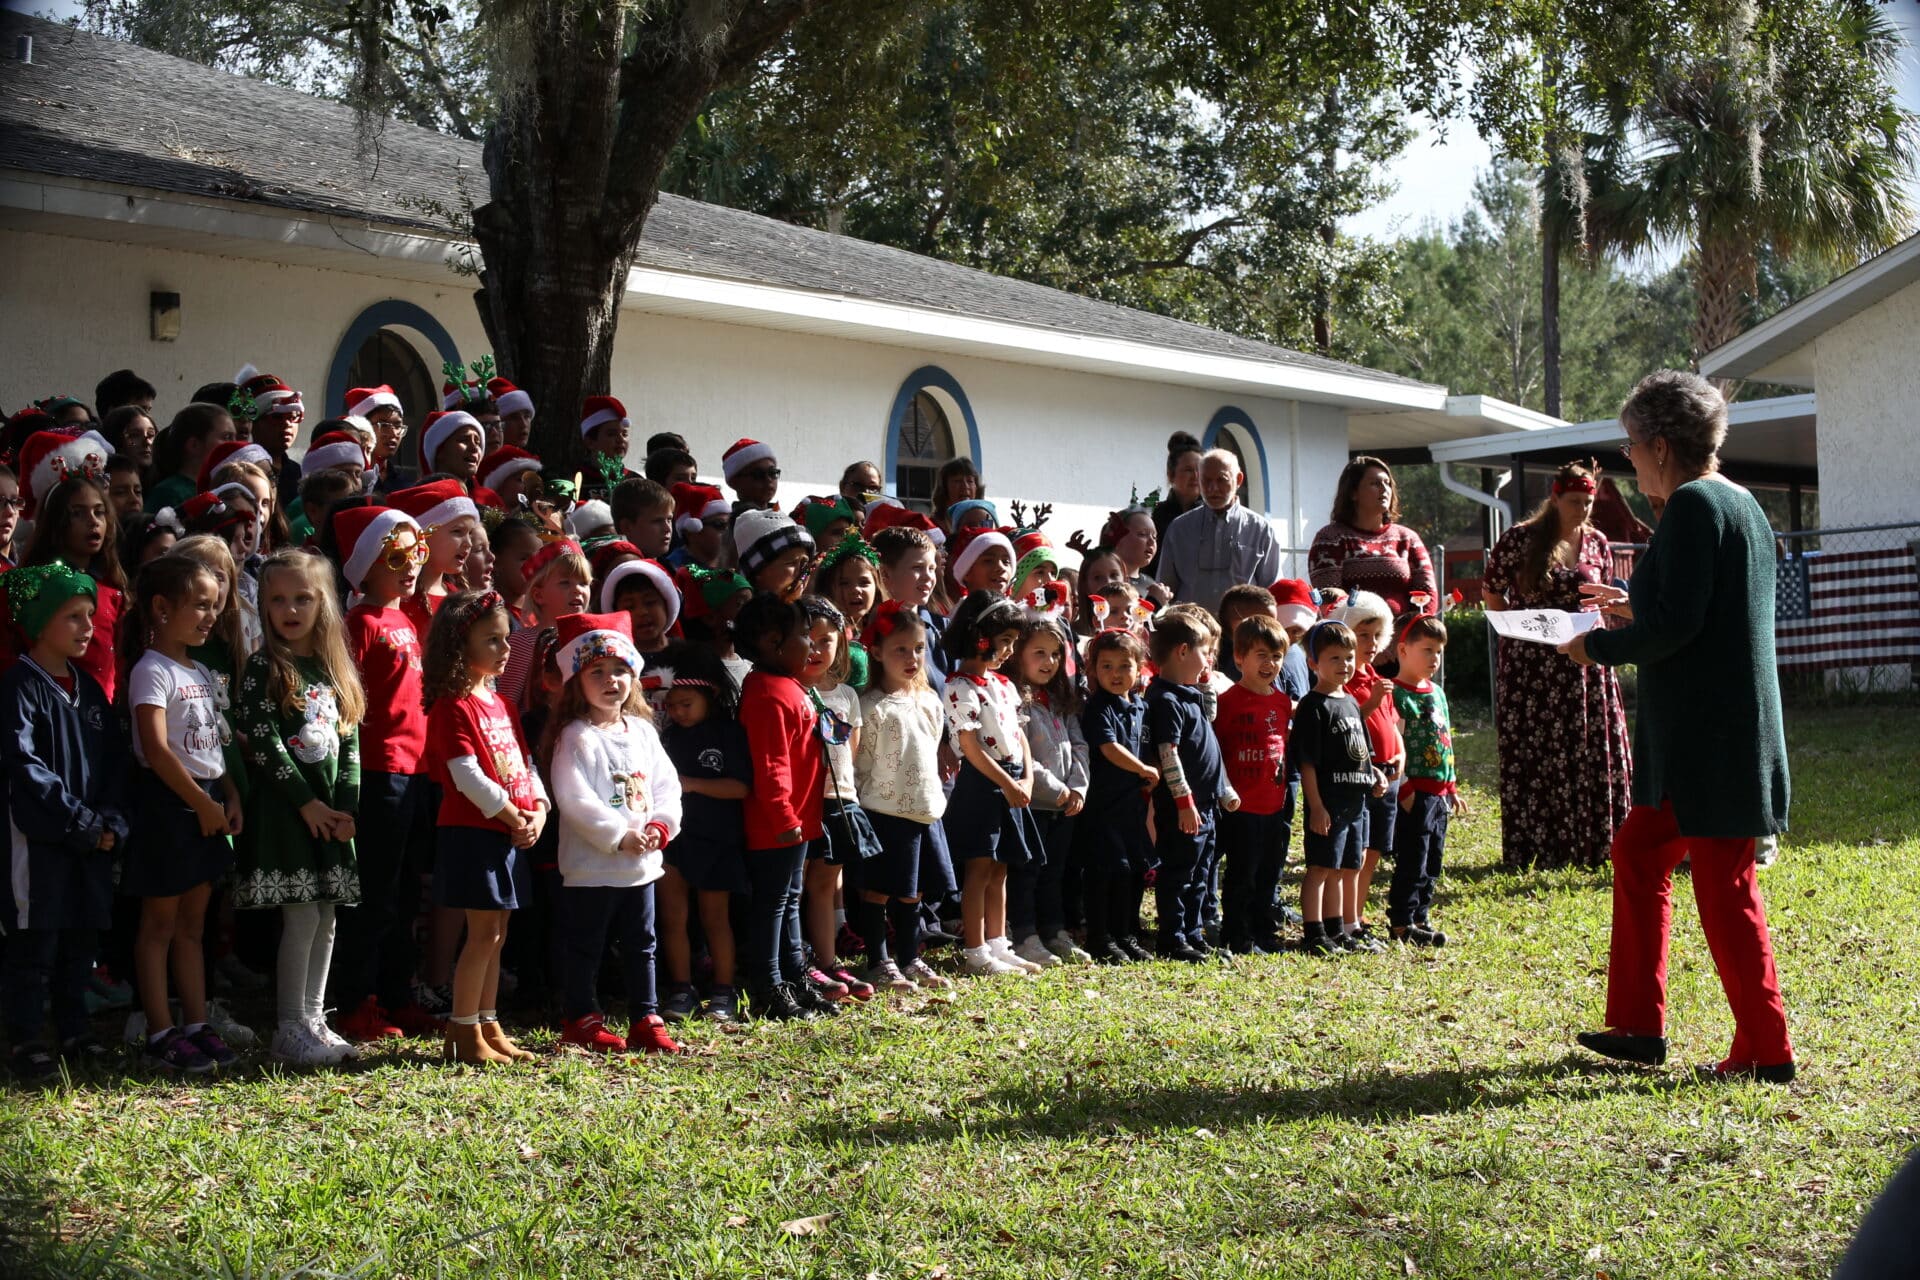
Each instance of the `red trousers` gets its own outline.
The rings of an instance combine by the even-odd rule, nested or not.
[[[1614,906],[1606,1022],[1611,1029],[1632,1035],[1664,1036],[1668,947],[1672,916],[1671,875],[1684,857],[1690,860],[1691,878],[1703,930],[1734,1017],[1735,1031],[1727,1063],[1738,1066],[1784,1064],[1794,1059],[1756,872],[1753,839],[1685,837],[1680,833],[1669,802],[1657,808],[1635,805],[1614,836],[1611,854],[1614,872]]]

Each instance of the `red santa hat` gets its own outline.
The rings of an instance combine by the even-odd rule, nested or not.
[[[351,507],[331,517],[335,535],[344,553],[343,574],[350,586],[359,591],[376,560],[401,530],[411,530],[416,541],[425,537],[418,524],[403,511],[388,506]]]
[[[392,506],[406,513],[423,529],[430,531],[465,516],[479,517],[477,505],[456,480],[440,480],[398,491],[389,496]]]
[[[486,432],[477,419],[463,410],[449,410],[430,413],[423,422],[420,432],[418,463],[422,474],[434,471],[433,459],[438,450],[457,431],[464,427],[471,427],[484,442]]]
[[[665,628],[671,628],[678,619],[682,603],[680,593],[671,571],[658,561],[641,558],[627,561],[616,566],[607,575],[600,588],[599,601],[602,610],[610,611],[614,609],[622,584],[635,577],[643,577],[658,593],[668,609]]]
[[[349,389],[345,396],[344,411],[346,416],[365,417],[380,408],[391,408],[403,412],[403,406],[397,394],[391,386],[383,384],[378,386]]]
[[[462,408],[470,399],[476,398],[476,393],[479,389],[476,383],[468,382],[456,383],[450,380],[442,383],[442,411],[451,411]]]
[[[554,564],[564,556],[571,554],[584,556],[581,545],[571,537],[560,537],[547,542],[528,558],[522,566],[523,577],[528,584],[532,584]]]
[[[543,464],[537,456],[525,450],[512,446],[502,446],[482,459],[478,472],[478,483],[485,487],[497,490],[512,477],[529,471],[538,472],[543,469]]]
[[[964,584],[967,573],[987,550],[996,547],[1004,549],[1008,556],[1010,570],[1014,560],[1014,547],[1006,531],[989,527],[977,527],[956,536],[951,556],[951,575],[955,581]]]
[[[495,377],[486,382],[486,388],[501,415],[505,416],[524,411],[531,417],[535,415],[534,405],[529,394],[504,377]]]
[[[39,431],[28,437],[20,452],[20,475],[26,482],[25,516],[30,519],[54,487],[67,478],[83,475],[104,485],[106,463],[113,450],[103,436],[91,431],[78,435],[57,431]]]
[[[598,659],[610,657],[624,661],[637,676],[646,664],[632,641],[631,617],[625,612],[606,612],[597,614],[581,613],[562,615],[555,622],[557,663],[563,679],[570,680]]]
[[[232,440],[220,443],[210,450],[197,477],[198,487],[203,491],[212,488],[212,477],[222,467],[232,462],[247,462],[266,469],[270,475],[274,472],[271,456],[264,447],[251,441]]]
[[[731,508],[718,487],[704,484],[680,482],[670,486],[675,506],[675,529],[682,534],[699,530],[709,518],[730,515]]]
[[[946,540],[944,533],[925,515],[894,502],[878,502],[870,506],[862,531],[862,537],[871,543],[876,534],[885,529],[899,527],[919,530],[927,535],[936,546],[943,545]]]
[[[329,431],[313,441],[302,458],[300,468],[302,478],[327,470],[350,467],[358,471],[366,470],[368,459],[364,446],[358,437],[345,431]]]
[[[578,429],[583,437],[603,425],[616,422],[630,426],[626,411],[620,401],[610,396],[592,396],[583,401]]]
[[[1283,629],[1290,627],[1311,627],[1318,618],[1318,607],[1315,602],[1312,588],[1304,580],[1286,579],[1274,583],[1269,589],[1276,602],[1278,619]]]
[[[300,394],[277,376],[259,373],[250,363],[235,374],[235,413],[254,421],[270,416],[305,412]]]
[[[723,452],[722,464],[724,479],[731,486],[740,472],[756,463],[774,459],[774,453],[769,445],[742,437]]]

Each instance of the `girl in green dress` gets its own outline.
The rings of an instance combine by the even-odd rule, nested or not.
[[[347,648],[331,567],[319,555],[287,548],[265,561],[258,579],[264,644],[244,665],[237,707],[251,775],[246,820],[256,835],[240,859],[236,906],[280,908],[283,927],[277,967],[278,1028],[270,1050],[276,1059],[304,1065],[329,1065],[353,1053],[349,1044],[326,1025],[323,1003],[334,938],[336,906],[359,901],[359,881],[353,843],[359,790],[357,727],[365,712],[365,694]]]

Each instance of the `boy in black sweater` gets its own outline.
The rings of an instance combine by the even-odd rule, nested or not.
[[[1158,672],[1147,690],[1147,741],[1161,776],[1153,792],[1159,864],[1156,893],[1159,922],[1159,954],[1166,958],[1197,963],[1212,951],[1203,933],[1205,899],[1217,863],[1216,810],[1235,811],[1240,801],[1225,775],[1222,755],[1199,688],[1210,664],[1211,633],[1194,619],[1175,613],[1161,617],[1151,636],[1151,649]]]

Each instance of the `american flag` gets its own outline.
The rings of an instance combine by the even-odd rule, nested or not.
[[[1920,657],[1920,584],[1913,545],[1875,550],[1809,553],[1786,558],[1779,563],[1776,593],[1776,642],[1778,666],[1786,670],[1908,663]]]

